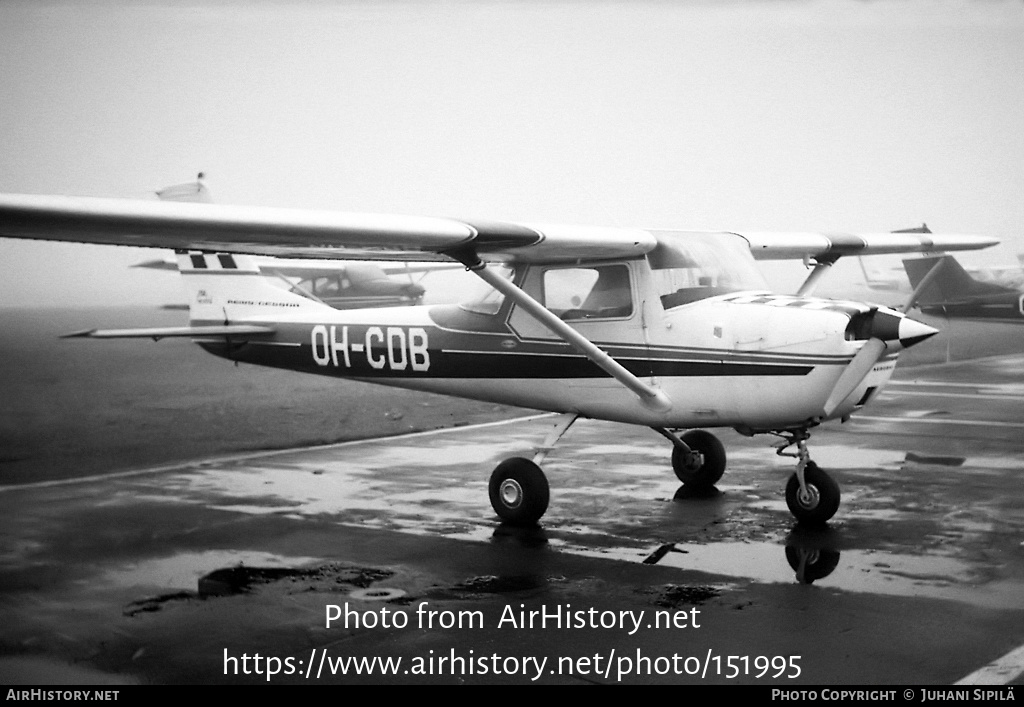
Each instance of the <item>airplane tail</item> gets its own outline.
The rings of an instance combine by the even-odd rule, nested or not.
[[[177,256],[178,267],[187,291],[191,325],[222,324],[245,321],[280,319],[303,312],[331,310],[328,306],[275,285],[263,275],[255,261],[244,255],[219,253],[179,252]]]
[[[204,181],[205,174],[201,171],[197,176],[196,181],[169,186],[156,192],[157,197],[161,200],[166,201],[209,203],[213,202],[210,192]]]
[[[979,296],[1017,292],[1014,289],[992,283],[982,282],[975,279],[967,272],[953,256],[946,255],[903,260],[903,265],[914,290],[937,263],[942,260],[942,269],[925,287],[917,299],[918,305],[923,307],[953,304],[966,301]]]
[[[177,270],[181,273],[187,291],[191,326],[204,325],[273,316],[326,307],[320,303],[272,284],[252,258],[238,254],[190,252],[177,252]],[[213,199],[204,181],[205,174],[200,172],[194,182],[172,185],[156,192],[159,200],[212,203]],[[169,263],[156,261],[142,264],[142,267],[175,267]]]

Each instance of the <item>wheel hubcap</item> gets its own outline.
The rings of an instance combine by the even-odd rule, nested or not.
[[[523,490],[519,483],[513,479],[507,479],[501,482],[499,489],[499,493],[502,503],[509,508],[514,508],[521,504],[523,497]]]
[[[705,462],[703,456],[700,452],[694,451],[686,456],[685,467],[688,472],[696,472],[700,470]]]
[[[821,499],[817,488],[811,485],[807,485],[806,493],[802,491],[798,491],[797,495],[797,499],[802,508],[809,509],[815,509]]]

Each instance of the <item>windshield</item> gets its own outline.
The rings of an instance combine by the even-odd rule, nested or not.
[[[732,292],[769,289],[750,252],[748,244],[742,237],[729,233],[654,231],[658,245],[648,256],[656,288],[666,310],[697,300]]]
[[[504,296],[481,279],[475,287],[471,288],[466,300],[458,305],[464,310],[476,313],[491,315],[497,314],[504,300]],[[512,280],[514,276],[514,269],[510,266],[502,264],[489,264],[488,268],[497,273],[506,280]]]

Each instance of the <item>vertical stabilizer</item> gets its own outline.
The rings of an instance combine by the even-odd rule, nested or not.
[[[904,266],[912,286],[916,289],[918,285],[936,263],[943,260],[941,273],[928,283],[916,300],[921,307],[946,305],[965,302],[981,296],[993,295],[1017,292],[1014,289],[992,283],[981,282],[973,278],[960,264],[955,258],[949,255],[903,260]]]
[[[165,201],[172,201],[202,203],[212,203],[212,198],[208,188],[204,181],[204,173],[200,172],[194,182],[183,183],[169,186],[156,192],[158,199]]]

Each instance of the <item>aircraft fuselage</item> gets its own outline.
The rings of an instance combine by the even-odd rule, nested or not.
[[[524,336],[514,328],[515,315],[507,310],[492,316],[473,313],[454,305],[325,312],[315,320],[277,321],[274,338],[236,343],[215,338],[199,342],[209,352],[237,361],[558,412],[577,412],[585,416],[653,426],[688,427],[729,426],[763,430],[800,426],[821,415],[824,400],[860,346],[847,338],[853,309],[824,300],[785,298],[757,293],[742,297],[733,295],[696,302],[661,315],[658,326],[646,326],[650,343],[606,340],[588,331],[593,341],[633,374],[661,388],[673,403],[671,411],[659,412],[643,405],[637,397],[570,345],[553,336]],[[893,373],[895,353],[878,362],[856,392],[831,417],[844,416],[866,402],[869,389],[880,390]],[[641,311],[612,322],[578,322],[575,328],[619,330],[643,319]]]

